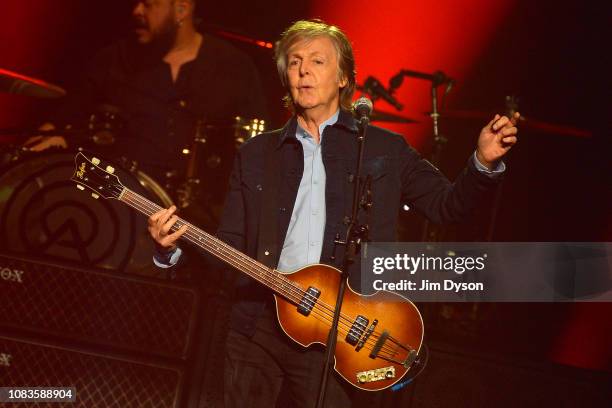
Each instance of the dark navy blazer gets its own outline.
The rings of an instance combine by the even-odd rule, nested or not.
[[[400,208],[406,203],[435,223],[459,222],[468,216],[485,193],[499,182],[499,178],[492,178],[478,171],[471,159],[453,184],[436,168],[410,147],[402,136],[375,126],[368,126],[362,175],[372,175],[373,204],[369,217],[371,242],[395,241]],[[288,227],[304,167],[302,145],[296,138],[297,118],[293,117],[282,129],[261,134],[251,139],[240,148],[235,160],[224,211],[217,236],[253,258],[257,258],[259,232],[263,223],[271,223],[277,227],[277,247],[281,249]],[[322,155],[326,173],[326,221],[320,262],[341,268],[344,248],[340,246],[334,247],[333,241],[338,233],[342,238],[346,232],[346,219],[351,213],[354,176],[357,156],[357,125],[351,114],[341,110],[337,123],[325,128],[322,139]],[[248,335],[253,333],[254,323],[269,302],[271,292],[239,273],[235,275],[236,297],[230,324],[233,328]],[[271,219],[261,219],[263,197],[268,193],[265,177],[269,143],[274,143],[273,161],[281,175],[274,215]],[[359,278],[359,262],[352,265],[351,276]],[[277,263],[280,253],[271,253]],[[365,214],[360,214],[360,220],[364,221]],[[352,279],[352,287],[359,287]]]

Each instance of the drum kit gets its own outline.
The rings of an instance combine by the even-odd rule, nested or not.
[[[79,192],[69,180],[73,172],[75,151],[88,151],[104,158],[115,158],[108,162],[126,186],[165,207],[174,205],[212,230],[217,222],[231,170],[233,158],[239,146],[249,138],[264,131],[266,124],[265,120],[237,116],[228,120],[197,120],[192,143],[176,154],[184,158],[185,168],[168,174],[165,179],[154,178],[142,170],[137,162],[112,150],[125,128],[125,119],[117,108],[111,105],[99,105],[88,115],[84,123],[67,125],[53,130],[18,128],[0,128],[0,244],[5,251],[20,253],[88,266],[135,274],[150,275],[153,244],[147,232],[146,221],[121,204],[110,201],[97,201]],[[34,98],[62,98],[67,92],[56,85],[7,70],[0,70],[0,92],[28,96]],[[51,149],[36,153],[23,146],[30,136],[65,135],[72,144],[82,146],[75,149]]]
[[[64,134],[93,151],[111,148],[120,135],[125,123],[120,111],[113,106],[103,105],[89,115],[87,123],[81,126],[69,126],[52,132],[35,129],[0,129],[0,244],[4,250],[49,258],[129,273],[149,274],[153,246],[146,229],[146,221],[119,203],[92,200],[89,196],[79,193],[69,180],[74,167],[74,150],[50,150],[43,153],[33,153],[22,147],[25,138],[36,135]],[[192,210],[209,218],[208,227],[214,229],[227,186],[234,154],[242,143],[266,129],[266,121],[237,116],[229,121],[198,120],[192,143],[176,154],[184,156],[185,168],[163,180],[156,180],[138,168],[138,163],[122,156],[111,163],[128,187],[165,207],[175,204],[182,211]],[[35,98],[62,98],[67,92],[58,86],[8,70],[0,69],[0,92],[23,95]],[[589,137],[589,132],[522,117],[522,126],[546,132],[553,132],[580,137]],[[396,114],[375,111],[372,118],[373,122],[414,123],[419,121]],[[447,110],[440,114],[448,117],[490,119],[490,112]],[[2,143],[3,136],[17,136],[14,143]]]

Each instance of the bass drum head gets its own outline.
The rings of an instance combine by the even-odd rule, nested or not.
[[[147,218],[124,204],[112,199],[94,199],[89,192],[79,190],[74,182],[70,181],[75,165],[74,159],[76,152],[64,151],[31,155],[4,168],[0,174],[0,243],[2,250],[77,264],[81,266],[102,268],[114,271],[151,276],[158,276],[159,272],[152,262],[154,246],[147,230]],[[102,161],[104,165],[111,164],[123,185],[165,207],[171,205],[170,198],[154,180],[142,173],[132,173],[115,164]]]

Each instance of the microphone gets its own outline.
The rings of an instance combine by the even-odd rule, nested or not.
[[[373,105],[371,100],[365,97],[361,97],[355,101],[353,105],[353,109],[358,121],[363,124],[369,122],[369,118],[373,110]]]
[[[383,99],[390,104],[395,107],[398,111],[402,109],[403,105],[396,100],[392,95],[391,92],[387,91],[383,85],[374,77],[370,76],[365,81],[363,86],[363,90],[371,95],[373,99],[377,99],[379,97]]]

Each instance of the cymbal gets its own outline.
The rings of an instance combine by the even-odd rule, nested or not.
[[[374,110],[370,116],[370,122],[384,122],[412,124],[420,122],[411,118],[401,116],[391,113],[379,111]]]
[[[540,131],[545,133],[569,136],[585,138],[592,137],[592,132],[587,130],[535,119],[521,115],[518,125],[522,128]],[[445,110],[441,113],[441,117],[460,119],[476,119],[488,122],[493,119],[495,112],[476,110]],[[429,113],[424,114],[429,115]]]
[[[33,78],[14,72],[0,68],[0,92],[5,92],[39,98],[57,98],[66,95],[66,91],[60,87],[38,79]]]
[[[521,116],[519,126],[529,129],[537,130],[546,133],[563,135],[576,137],[589,138],[593,136],[592,132],[588,130],[573,127],[565,125],[560,125],[549,122],[538,120],[528,117]]]

